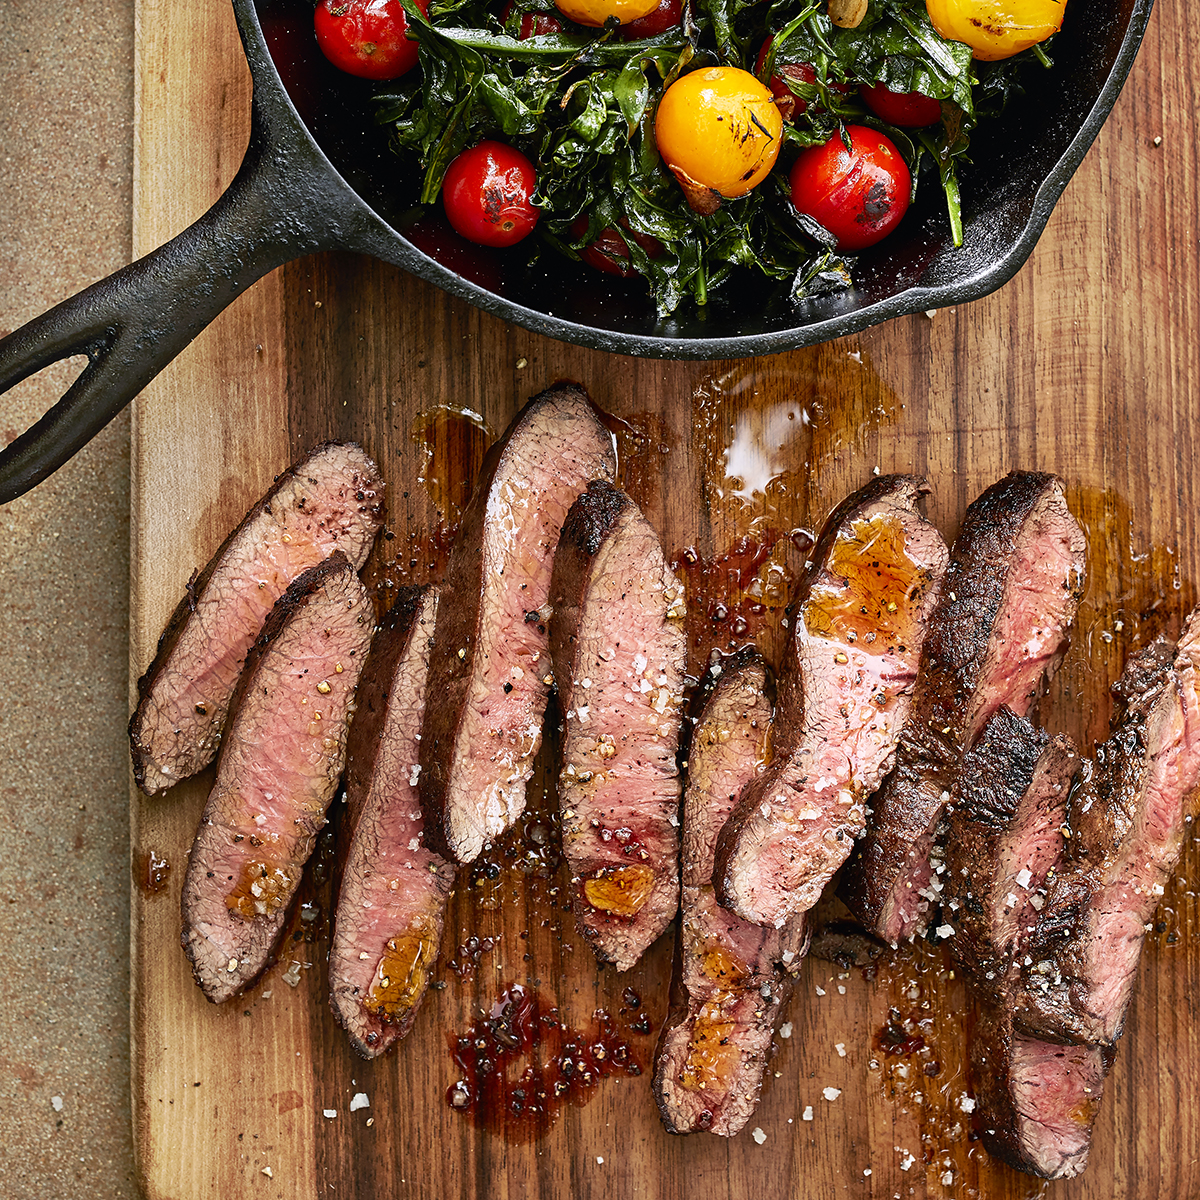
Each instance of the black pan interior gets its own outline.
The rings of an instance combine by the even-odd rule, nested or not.
[[[333,166],[391,227],[446,268],[490,293],[470,297],[486,308],[530,325],[512,305],[594,332],[588,337],[566,327],[558,335],[610,348],[688,357],[738,352],[726,339],[753,339],[742,352],[779,349],[827,338],[894,315],[981,296],[1004,283],[1027,258],[1054,204],[1115,100],[1115,85],[1097,106],[1111,75],[1118,87],[1136,44],[1122,46],[1132,25],[1140,36],[1151,0],[1070,0],[1063,30],[1053,45],[1054,69],[1027,72],[1027,89],[999,120],[983,125],[973,137],[973,163],[962,175],[965,245],[953,247],[939,187],[928,184],[896,233],[860,258],[853,290],[800,303],[748,272],[715,293],[702,311],[687,303],[672,317],[659,320],[642,284],[616,280],[546,249],[530,268],[527,247],[498,252],[464,243],[436,214],[415,224],[402,161],[388,149],[386,131],[373,123],[369,86],[342,74],[325,60],[312,37],[312,5],[306,0],[254,0],[270,55],[294,107]],[[646,347],[650,339],[679,339],[675,347]]]

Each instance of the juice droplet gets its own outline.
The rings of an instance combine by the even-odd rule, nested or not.
[[[134,880],[142,894],[147,897],[160,894],[166,889],[171,866],[165,855],[160,855],[154,849],[136,855],[134,862]]]
[[[654,872],[650,867],[642,865],[625,866],[605,868],[595,876],[584,881],[583,890],[585,899],[593,908],[620,917],[630,918],[636,915],[648,900],[654,885]]]
[[[292,869],[265,861],[251,861],[244,864],[238,884],[226,897],[227,908],[244,919],[250,920],[256,916],[272,914],[289,903],[296,881],[296,876]]]
[[[446,1090],[447,1104],[479,1125],[516,1143],[543,1137],[554,1124],[564,1103],[582,1106],[592,1098],[601,1079],[616,1074],[636,1077],[643,1072],[634,1050],[609,1012],[597,1009],[587,1030],[572,1029],[560,1020],[559,1009],[518,983],[503,990],[485,1018],[450,1040],[451,1054],[462,1076]],[[648,1023],[636,1032],[651,1032]]]
[[[409,929],[388,941],[365,1004],[368,1011],[388,1021],[400,1021],[424,992],[429,972],[436,959],[438,948],[433,924],[425,919],[417,919]]]
[[[706,975],[729,988],[736,987],[748,974],[747,967],[729,953],[728,949],[719,942],[714,940],[707,942],[701,952],[701,966]]]
[[[829,558],[829,573],[845,583],[820,582],[813,587],[803,610],[803,620],[810,635],[840,642],[855,642],[872,634],[879,653],[889,645],[905,644],[911,632],[911,616],[916,600],[929,579],[928,566],[909,556],[904,528],[899,520],[884,515],[865,520],[857,520],[837,538]]]
[[[447,523],[457,525],[470,498],[486,448],[494,438],[481,414],[470,409],[446,405],[438,405],[416,415],[412,425],[411,437],[426,453],[417,477]]]
[[[730,1076],[739,1064],[741,1054],[734,1037],[735,1023],[723,1016],[719,1002],[715,1000],[704,1004],[694,1022],[686,1060],[679,1077],[683,1087],[691,1091],[723,1089]]]

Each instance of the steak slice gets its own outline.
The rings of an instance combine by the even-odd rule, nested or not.
[[[1030,933],[1045,899],[1048,882],[1060,866],[1066,840],[1067,800],[1080,759],[1073,744],[1063,735],[1052,738],[1004,705],[989,718],[974,746],[964,757],[949,812],[942,897],[944,914],[954,931],[948,944],[969,982],[996,993],[1009,972],[1019,941]]]
[[[216,755],[229,706],[247,655],[273,606],[293,579],[340,548],[358,570],[365,561],[382,520],[384,484],[374,463],[356,444],[330,443],[320,446],[278,478],[269,492],[254,506],[199,574],[195,574],[159,641],[156,656],[138,684],[139,701],[129,726],[133,771],[139,788],[152,795],[203,769]]]
[[[971,1072],[983,1128],[982,1139],[989,1154],[1016,1168],[1049,1179],[1070,1178],[1081,1174],[1086,1167],[1093,1125],[1101,1103],[1105,1079],[1113,1057],[1112,1048],[1067,1045],[1038,1039],[1015,1029],[1012,1010],[1003,1004],[985,1000],[981,1005],[970,1047]]]
[[[229,729],[221,751],[216,778],[191,849],[182,891],[183,943],[196,979],[210,1001],[220,1003],[247,987],[266,965],[342,772],[348,726],[359,676],[370,645],[374,622],[370,600],[350,561],[340,551],[297,577],[276,603],[251,653],[232,705]]]
[[[404,588],[378,630],[358,689],[357,708],[347,744],[346,794],[350,839],[339,892],[329,964],[331,1006],[356,1051],[366,1058],[375,1058],[408,1033],[426,992],[441,942],[445,908],[455,877],[454,865],[424,847],[417,764],[430,649],[438,604],[438,591],[428,588]]]
[[[711,880],[715,839],[743,787],[764,765],[775,687],[769,668],[755,649],[749,647],[707,673],[694,702],[684,801],[682,919],[677,941],[670,1010],[657,1046],[654,1092],[665,1128],[674,1134],[706,1130],[725,1137],[738,1133],[757,1107],[776,1019],[790,996],[792,973],[799,969],[806,947],[806,914],[793,919],[781,931],[747,923],[717,905]]]
[[[926,623],[937,596],[948,553],[939,533],[915,509],[928,484],[915,476],[880,476],[843,502],[827,520],[789,610],[792,628],[782,672],[771,765],[748,783],[718,839],[713,878],[719,902],[747,921],[778,928],[812,907],[864,828],[866,801],[884,774],[909,708]]]
[[[635,504],[606,481],[591,481],[568,512],[553,567],[551,644],[564,730],[559,788],[563,851],[568,866],[576,923],[602,962],[612,962],[620,972],[630,968],[671,922],[679,906],[679,810],[681,786],[677,755],[682,717],[686,652],[684,587],[667,565],[657,536]]]
[[[1063,854],[1068,794],[1081,761],[1069,739],[1049,736],[1003,705],[990,717],[963,762],[950,805],[942,902],[946,923],[953,931],[948,942],[978,1010],[969,1037],[974,1090],[987,1151],[1020,1169],[1051,1178],[1079,1174],[1086,1164],[1091,1131],[1102,1093],[1106,1065],[1099,1050],[1048,1043],[1014,1028],[1013,1013],[1021,986],[1018,960]]]
[[[429,670],[429,694],[437,700],[429,708],[420,749],[421,791],[427,846],[462,863],[474,861],[487,841],[501,834],[525,809],[525,789],[541,739],[541,723],[552,680],[548,631],[550,575],[553,558],[566,512],[590,479],[612,479],[616,467],[613,440],[580,387],[559,384],[531,400],[490,450],[449,559],[444,595],[454,600],[444,605],[435,630]]]
[[[894,769],[872,802],[873,818],[844,878],[843,899],[866,926],[892,945],[918,932],[941,885],[931,857],[964,751],[970,747],[989,716],[1003,704],[1022,717],[1062,658],[1082,587],[1085,537],[1066,504],[1060,480],[1051,475],[1015,471],[984,492],[968,509],[954,545],[940,600],[929,623],[911,715],[900,739]]]
[[[1179,858],[1192,796],[1200,779],[1200,609],[1189,616],[1178,645],[1160,639],[1132,659],[1113,691],[1125,707],[1107,741],[1097,748],[1094,770],[1082,777],[1071,798],[1072,837],[1067,861],[1055,880],[1022,962],[1022,989],[1017,1010],[1018,1026],[1034,1035],[1086,1044],[1111,1045],[1122,1030],[1146,929]]]

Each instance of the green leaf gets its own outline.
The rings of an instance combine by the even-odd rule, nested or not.
[[[615,97],[628,126],[628,137],[632,137],[646,111],[650,97],[650,88],[640,59],[634,58],[627,62],[616,77],[613,88]]]

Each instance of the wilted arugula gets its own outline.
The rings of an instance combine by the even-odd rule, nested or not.
[[[923,0],[870,0],[866,16],[855,30],[833,26],[823,0],[687,0],[679,28],[641,41],[621,41],[614,23],[604,29],[516,38],[523,12],[556,12],[548,0],[516,0],[505,21],[482,0],[432,0],[428,20],[412,0],[402,0],[420,48],[420,68],[378,95],[378,119],[393,125],[396,150],[420,162],[420,204],[436,202],[447,166],[460,151],[486,137],[515,144],[537,167],[540,237],[571,258],[605,229],[619,227],[657,239],[664,249],[652,258],[635,238],[627,238],[632,266],[648,281],[660,314],[669,314],[688,298],[701,305],[735,268],[753,268],[774,279],[790,280],[795,298],[850,286],[853,261],[837,254],[827,233],[792,208],[786,183],[790,148],[822,143],[849,122],[874,126],[888,135],[909,163],[915,191],[923,174],[940,178],[956,245],[961,241],[958,165],[967,160],[971,134],[980,119],[998,113],[1031,57],[1049,63],[1041,49],[996,63],[974,63],[969,46],[941,38],[930,24]],[[786,142],[777,167],[759,188],[705,216],[692,211],[674,177],[661,165],[653,134],[657,101],[681,72],[718,63],[754,71],[759,46],[774,35],[759,78],[769,79],[778,63],[810,63],[816,76],[812,84],[788,81],[793,92],[809,103],[784,126]],[[877,82],[899,92],[919,91],[942,102],[943,122],[917,131],[888,126],[866,110],[853,87],[844,93],[830,84]]]

